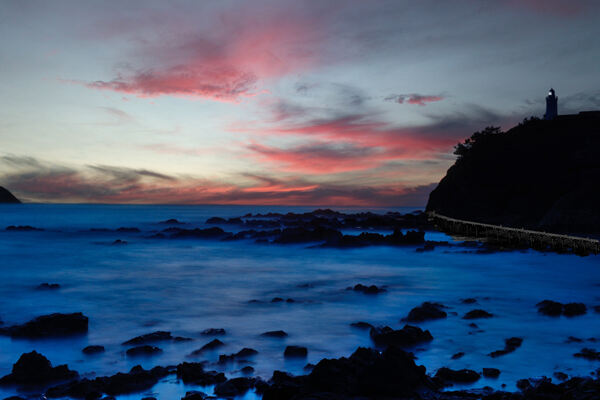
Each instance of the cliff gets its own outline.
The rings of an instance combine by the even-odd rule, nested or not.
[[[430,195],[426,209],[451,217],[482,222],[550,231],[576,233],[600,233],[600,112],[587,112],[574,115],[560,116],[550,121],[535,119],[527,120],[506,132],[501,132],[495,127],[477,133],[456,147],[457,160]]]
[[[0,186],[0,203],[21,203],[15,196],[6,189]]]

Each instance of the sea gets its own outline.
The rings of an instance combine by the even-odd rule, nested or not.
[[[430,331],[435,340],[409,349],[431,375],[440,367],[481,371],[486,366],[502,370],[498,379],[484,378],[471,385],[456,386],[452,389],[489,387],[515,391],[517,379],[550,376],[559,371],[571,376],[590,376],[600,363],[573,356],[584,347],[600,350],[600,315],[593,310],[600,302],[600,257],[527,251],[479,252],[440,232],[426,231],[426,240],[446,240],[458,246],[440,246],[429,252],[416,252],[417,246],[387,247],[383,246],[348,249],[324,248],[308,244],[287,245],[206,239],[158,239],[151,237],[165,228],[161,221],[173,218],[185,223],[186,228],[205,228],[208,217],[236,217],[251,213],[312,211],[316,207],[239,206],[103,205],[26,204],[0,206],[0,318],[5,326],[23,323],[43,314],[81,312],[90,318],[88,334],[64,338],[27,340],[0,336],[0,376],[7,375],[22,353],[36,350],[56,365],[65,364],[87,378],[129,371],[135,365],[146,367],[175,365],[184,361],[208,361],[207,370],[223,371],[229,377],[242,376],[241,368],[250,364],[255,370],[254,375],[268,380],[275,369],[305,375],[305,364],[350,355],[360,346],[373,347],[368,331],[349,326],[358,321],[399,329],[405,324],[402,320],[412,308],[427,300],[447,305],[448,318],[416,324]],[[128,357],[123,342],[134,337],[160,330],[195,340],[185,342],[157,344],[164,352],[150,357]],[[116,397],[135,400],[149,395],[161,399],[179,399],[189,390],[200,390],[210,394],[213,388],[182,384],[173,374],[145,392]],[[588,313],[577,317],[549,317],[537,313],[536,303],[546,299],[562,302],[584,302]],[[189,354],[212,339],[199,333],[208,328],[225,328],[224,347],[195,358]],[[216,364],[219,354],[233,354],[246,346],[259,352],[246,363]],[[505,338],[523,337],[522,347],[501,357],[491,358],[488,353],[504,348]],[[359,283],[386,287],[387,292],[371,296],[346,289]],[[287,345],[307,346],[307,359],[284,359],[283,352]],[[39,394],[14,387],[0,387],[0,398],[16,395],[39,399]],[[413,212],[414,208],[367,209],[329,207],[342,212]],[[494,314],[492,318],[469,321],[462,318],[465,313],[477,307]],[[105,353],[85,356],[81,350],[88,345],[104,345]],[[264,338],[260,333],[282,329],[290,335],[285,338]],[[30,225],[43,231],[5,231],[9,225]],[[59,283],[59,290],[37,290],[40,283]],[[116,232],[119,227],[139,228],[139,232]],[[259,399],[258,395],[250,391],[242,399]],[[476,298],[477,304],[462,304],[464,298]],[[275,297],[295,300],[291,302],[270,302]],[[242,228],[229,225],[222,228],[233,232]],[[583,342],[569,342],[568,337],[582,338]],[[118,238],[127,244],[112,245]],[[464,357],[451,359],[461,351]]]

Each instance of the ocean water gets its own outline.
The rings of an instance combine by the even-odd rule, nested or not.
[[[326,249],[300,245],[257,244],[252,241],[227,242],[198,239],[152,239],[148,237],[166,227],[158,222],[171,218],[187,223],[186,227],[205,227],[206,219],[213,216],[230,217],[259,212],[302,212],[314,209],[301,207],[66,205],[0,205],[0,319],[7,325],[26,322],[34,317],[55,312],[82,312],[90,318],[88,335],[60,339],[26,340],[0,336],[0,375],[7,374],[22,353],[35,350],[45,355],[54,365],[65,364],[87,378],[125,372],[138,363],[145,368],[178,364],[183,361],[216,361],[219,354],[231,354],[247,346],[260,351],[249,363],[207,367],[225,372],[228,377],[240,376],[242,366],[253,365],[256,375],[268,379],[276,369],[302,375],[305,363],[316,363],[321,359],[350,355],[358,346],[372,346],[368,332],[349,327],[358,320],[400,329],[409,310],[425,301],[436,301],[448,306],[449,318],[417,324],[435,336],[433,342],[411,349],[430,374],[443,366],[475,369],[492,366],[503,371],[498,379],[482,379],[470,387],[490,386],[514,391],[517,379],[552,375],[556,370],[572,375],[590,375],[600,364],[572,356],[584,347],[600,349],[600,342],[566,343],[568,336],[600,339],[600,314],[594,313],[593,306],[600,304],[600,258],[527,251],[478,254],[461,247],[441,248],[418,254],[415,246],[348,249]],[[165,351],[153,357],[130,358],[125,355],[124,340],[158,330],[170,331],[175,335],[193,338],[191,342],[156,344]],[[535,304],[545,299],[567,302],[584,302],[588,307],[588,314],[574,318],[539,316]],[[212,390],[183,384],[171,375],[146,393],[124,396],[120,399],[137,399],[150,394],[162,399],[178,399],[188,390]],[[227,334],[220,338],[227,346],[193,359],[187,355],[212,339],[198,333],[207,328],[226,328]],[[525,339],[515,352],[493,359],[486,354],[504,347],[504,339],[515,336]],[[344,289],[357,283],[383,285],[388,291],[373,297]],[[309,352],[306,360],[285,360],[282,353],[286,345],[305,345]],[[462,320],[462,315],[476,307],[495,314],[493,318],[473,321]],[[106,353],[90,356],[82,354],[81,349],[90,344],[105,345]],[[45,231],[21,232],[3,230],[7,225],[32,225]],[[261,332],[282,329],[290,335],[284,339],[260,337]],[[141,233],[89,231],[93,227],[113,230],[120,227],[138,227]],[[42,282],[60,283],[61,289],[53,291],[35,290]],[[426,232],[426,237],[433,240],[453,240],[440,232]],[[17,388],[0,387],[0,399],[18,392]],[[273,297],[294,298],[294,303],[270,303]],[[461,298],[476,297],[477,305],[462,305]],[[115,239],[127,240],[128,245],[111,246]],[[452,354],[464,351],[462,359],[451,360]],[[480,329],[468,327],[474,321]],[[258,397],[249,392],[244,398]],[[413,209],[394,209],[406,213]]]

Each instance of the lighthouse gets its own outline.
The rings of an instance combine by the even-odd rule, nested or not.
[[[550,88],[548,96],[546,96],[546,112],[544,116],[545,121],[546,120],[551,120],[555,118],[558,114],[557,111],[557,104],[558,98],[555,94],[554,88]]]

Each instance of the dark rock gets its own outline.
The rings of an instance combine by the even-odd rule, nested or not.
[[[600,305],[597,305],[593,307],[595,313],[600,313]]]
[[[226,334],[226,333],[225,329],[221,328],[208,328],[199,333],[204,336],[221,336]]]
[[[563,314],[564,315],[568,317],[570,317],[582,315],[586,314],[587,310],[586,306],[582,303],[568,303],[564,305]]]
[[[199,355],[209,350],[213,350],[223,346],[224,344],[223,342],[218,339],[213,339],[213,340],[207,343],[200,348],[192,352],[190,355],[195,356]]]
[[[222,239],[231,236],[231,233],[226,232],[222,229],[218,227],[211,227],[213,228],[199,229],[200,228],[193,229],[169,228],[164,231],[172,232],[171,238],[190,238],[213,239]]]
[[[454,360],[462,358],[465,354],[464,352],[460,352],[453,354],[451,357],[452,360]]]
[[[476,381],[480,379],[480,374],[475,371],[467,369],[455,370],[445,367],[441,367],[436,373],[435,377],[441,381],[445,384],[452,382],[461,383],[471,383]]]
[[[559,380],[562,381],[566,381],[568,379],[568,375],[562,372],[554,372],[553,376]]]
[[[496,378],[500,375],[501,371],[499,369],[495,368],[483,368],[482,374],[484,377],[491,378]]]
[[[369,329],[373,328],[373,325],[369,323],[361,321],[357,322],[355,322],[350,324],[352,327],[360,329]]]
[[[138,345],[158,342],[163,341],[169,341],[173,339],[171,333],[166,331],[157,331],[152,333],[141,335],[122,343],[124,345]]]
[[[127,241],[121,240],[122,239],[118,239],[114,241],[110,244],[113,245],[126,245],[128,244]]]
[[[205,393],[198,391],[187,391],[185,395],[181,400],[204,400],[207,396]]]
[[[85,354],[89,354],[88,355],[101,353],[105,351],[105,350],[104,346],[98,345],[91,345],[86,347],[81,351]]]
[[[78,378],[78,373],[68,369],[68,365],[61,365],[53,367],[49,360],[41,354],[34,351],[22,354],[17,362],[13,365],[12,372],[4,377],[0,378],[0,385],[11,384],[28,385],[45,384],[58,381],[72,380]]]
[[[447,318],[447,313],[440,308],[444,307],[441,304],[428,302],[424,302],[421,306],[416,307],[411,310],[405,320],[409,322],[419,322],[427,320],[436,319]]]
[[[284,300],[284,299],[280,297],[276,297],[272,299],[271,302],[272,303],[276,303],[285,301]]]
[[[5,400],[26,400],[26,399],[19,396],[11,396],[9,397],[3,399]]]
[[[224,218],[218,217],[212,217],[206,220],[206,224],[224,224],[227,222]]]
[[[479,327],[476,323],[471,323],[470,322],[469,327],[476,329],[480,328]]]
[[[584,348],[578,353],[574,354],[575,357],[583,358],[589,360],[600,360],[600,352],[595,351],[594,349],[588,348]]]
[[[187,342],[192,341],[195,339],[184,337],[178,336],[174,336],[176,337],[173,337],[173,342],[179,343],[180,342]]]
[[[126,353],[129,356],[135,356],[152,355],[157,354],[162,352],[162,349],[153,346],[147,345],[143,345],[135,347],[134,347],[127,350]]]
[[[505,339],[505,348],[501,350],[497,350],[489,354],[490,357],[494,358],[514,352],[517,348],[521,346],[523,339],[521,338],[515,337],[511,337],[513,338]]]
[[[278,331],[268,331],[261,334],[261,336],[267,337],[282,338],[287,337],[288,335],[285,331],[281,330],[276,330]]]
[[[162,224],[175,225],[183,224],[183,222],[181,222],[176,219],[167,219],[169,220],[165,220],[158,223]]]
[[[27,225],[22,225],[16,226],[12,225],[6,227],[5,230],[10,231],[43,231],[44,229],[34,227]]]
[[[253,387],[254,387],[255,379],[246,377],[237,377],[218,384],[216,385],[214,390],[215,394],[221,397],[232,397],[242,395]]]
[[[284,353],[284,357],[289,358],[297,357],[301,357],[302,358],[307,357],[308,351],[306,347],[292,345],[286,347]]]
[[[286,244],[318,242],[326,241],[324,242],[338,241],[343,236],[338,230],[319,226],[312,229],[302,227],[284,228],[278,238],[275,239],[275,243]]]
[[[493,315],[489,313],[484,310],[479,309],[475,309],[468,312],[463,317],[463,319],[472,319],[489,318],[493,316]]]
[[[295,300],[291,298],[289,298],[285,300],[287,301],[285,302],[290,303],[295,303]]]
[[[201,363],[191,363],[185,362],[178,365],[176,370],[178,379],[179,378],[185,383],[191,383],[203,386],[218,384],[227,380],[223,373],[219,373],[215,371],[204,371],[203,364]]]
[[[254,369],[252,366],[246,366],[241,369],[241,371],[242,373],[247,374],[253,374],[255,370]]]
[[[386,292],[386,290],[382,288],[377,287],[376,285],[372,285],[368,286],[361,284],[356,284],[352,289],[352,290],[364,293],[365,294],[377,294],[381,293]]]
[[[473,304],[477,302],[478,301],[474,298],[464,298],[466,299],[461,299],[461,303],[466,304]]]
[[[63,336],[86,333],[88,330],[88,318],[81,313],[64,314],[58,313],[38,317],[22,325],[16,325],[9,327],[0,329],[0,334],[6,335],[17,338],[39,338],[46,337]]]
[[[10,203],[17,204],[21,203],[16,197],[5,188],[0,186],[0,203]]]
[[[60,284],[54,283],[42,283],[35,288],[38,290],[55,290],[60,289]]]
[[[46,396],[50,398],[58,398],[69,397],[91,399],[96,399],[101,397],[103,392],[111,396],[142,391],[150,388],[156,384],[159,380],[171,373],[169,369],[162,367],[155,367],[150,370],[145,370],[139,365],[134,367],[127,373],[118,373],[114,375],[106,377],[99,377],[93,380],[84,378],[78,381],[56,386],[47,390]]]
[[[584,342],[584,340],[576,337],[570,336],[569,336],[566,341],[566,343],[580,343]]]
[[[539,313],[550,316],[559,316],[562,314],[564,305],[561,303],[549,300],[544,300],[536,305]]]
[[[384,327],[372,328],[370,331],[370,336],[377,346],[389,346],[394,345],[400,347],[406,347],[415,345],[433,340],[432,336],[428,330],[424,331],[418,327],[409,325],[405,325],[401,330],[394,330],[388,326]]]
[[[144,397],[140,400],[158,400],[154,397]]]
[[[234,355],[236,356],[235,357],[239,359],[239,358],[250,357],[255,355],[259,352],[251,348],[244,348]]]

